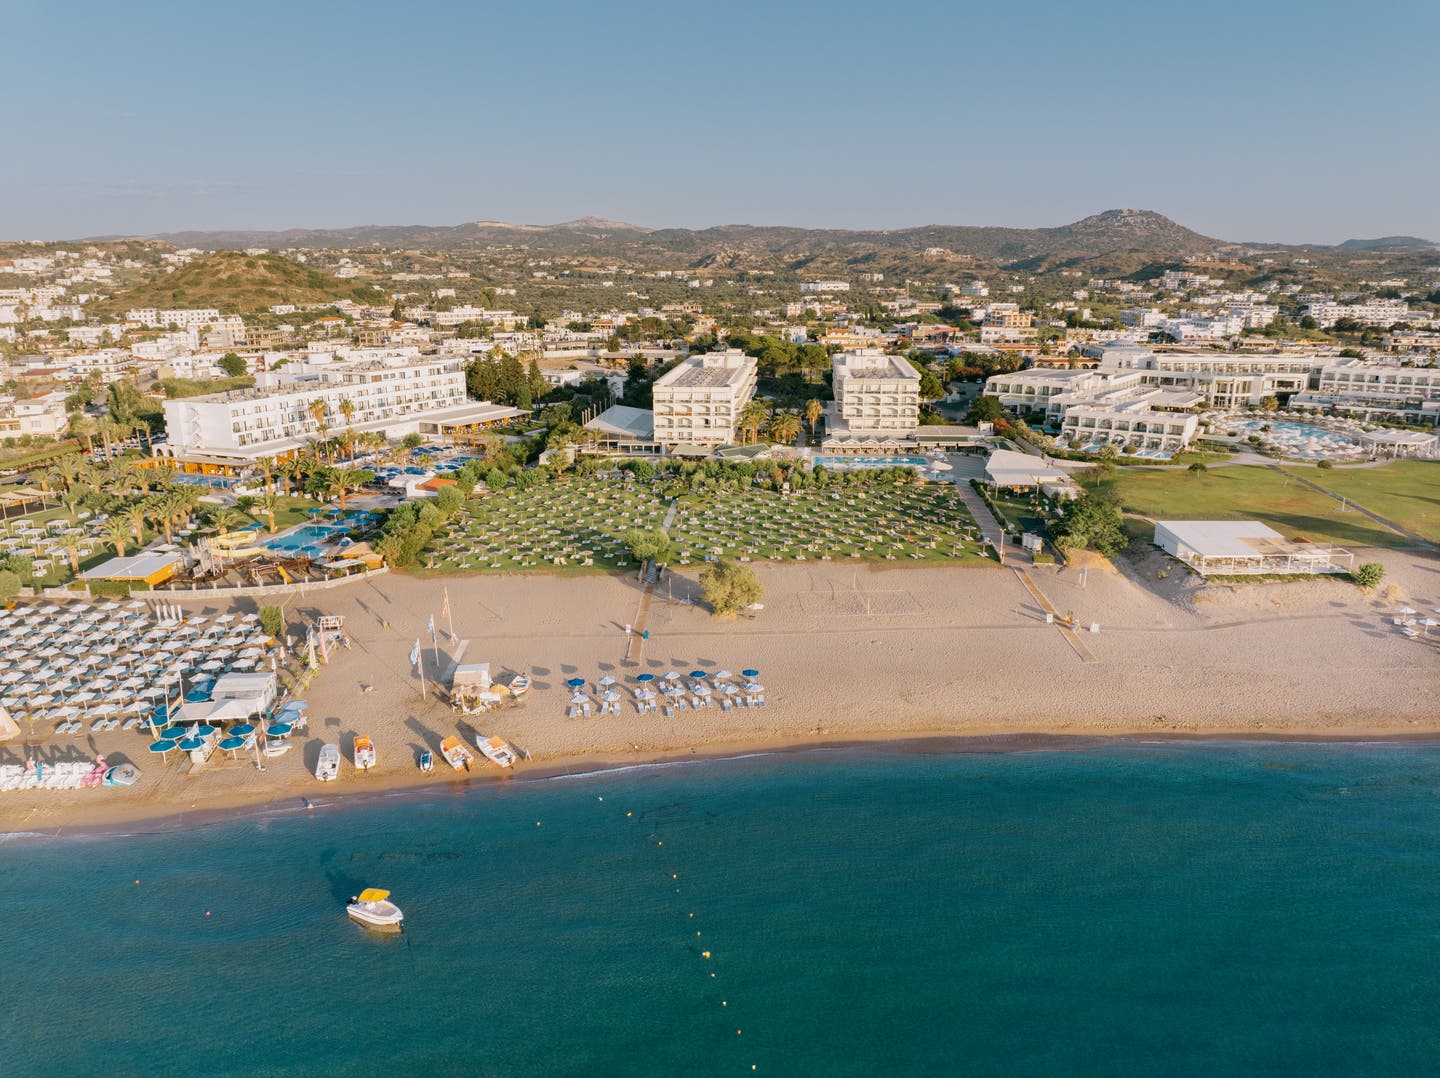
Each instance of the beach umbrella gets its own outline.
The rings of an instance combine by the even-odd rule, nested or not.
[[[673,682],[679,679],[681,675],[677,672],[672,670],[667,672],[663,677],[662,680],[669,682]]]
[[[607,674],[598,679],[597,684],[603,687],[608,687],[613,685],[616,683],[616,679],[612,676]]]
[[[584,678],[575,677],[569,679],[565,682],[566,686],[574,689],[578,689],[584,686],[586,682]]]
[[[248,723],[243,723],[232,727],[230,732],[232,736],[246,737],[255,732],[256,727],[252,724]]]
[[[1406,616],[1414,615],[1417,611],[1409,606],[1401,607],[1397,612],[1398,614]]]
[[[266,728],[265,733],[267,737],[274,737],[278,738],[288,736],[292,731],[292,725],[285,723],[274,723]]]
[[[635,681],[643,683],[647,683],[655,680],[655,675],[648,673],[643,673],[636,676]]]
[[[163,759],[169,752],[174,751],[177,747],[177,742],[168,738],[155,741],[150,744],[149,749],[151,753],[161,754]]]
[[[704,679],[708,676],[706,671],[697,669],[690,672],[689,677],[696,680]]]
[[[192,736],[184,739],[179,742],[177,747],[182,751],[194,751],[203,748],[205,741],[201,738]]]
[[[668,696],[679,696],[683,694],[683,690],[677,685],[670,683],[661,688],[661,692]]]
[[[243,748],[245,742],[245,738],[233,735],[224,739],[219,743],[218,747],[223,750],[229,752],[233,758],[236,750]]]
[[[734,675],[727,669],[722,669],[714,672],[713,676],[717,679],[727,679],[732,677]]]
[[[570,699],[570,703],[574,705],[582,705],[589,703],[589,699],[583,692],[575,692]]]
[[[759,677],[759,671],[755,669],[746,669],[741,672],[743,677],[751,679]]]
[[[709,696],[713,690],[708,684],[702,683],[694,687],[694,693],[699,696]]]
[[[618,702],[621,698],[620,694],[613,690],[604,693],[601,697],[602,701],[609,703],[613,703]]]
[[[194,736],[203,737],[208,737],[217,732],[217,727],[206,724],[192,728],[191,732]]]

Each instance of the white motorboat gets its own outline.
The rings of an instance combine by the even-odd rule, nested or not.
[[[264,755],[268,757],[277,757],[289,752],[292,747],[292,743],[285,739],[269,739],[264,750]]]
[[[341,759],[340,747],[336,744],[328,743],[322,747],[316,767],[315,774],[317,779],[321,781],[331,781],[338,778]]]
[[[513,697],[518,698],[529,690],[531,686],[531,681],[530,677],[522,673],[515,676],[510,683],[508,687]]]
[[[494,736],[487,738],[477,735],[477,744],[482,754],[492,762],[503,768],[511,768],[517,759],[517,755],[509,744],[501,738]]]
[[[388,901],[390,892],[381,889],[367,888],[357,896],[353,897],[346,907],[346,912],[352,919],[365,926],[374,929],[399,931],[403,926],[403,912],[393,903]]]
[[[367,771],[377,763],[378,755],[372,740],[368,735],[356,735],[353,744],[353,760],[356,767]]]

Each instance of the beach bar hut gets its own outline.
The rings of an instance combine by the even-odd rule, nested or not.
[[[1350,571],[1354,560],[1354,553],[1339,547],[1285,538],[1273,529],[1257,521],[1158,521],[1155,527],[1154,544],[1203,575],[1304,574],[1344,573]]]
[[[112,558],[82,574],[81,578],[89,584],[98,583],[125,583],[135,590],[148,590],[172,579],[184,562],[184,555],[178,552],[143,552],[136,555]]]
[[[275,700],[277,693],[277,679],[275,674],[269,671],[253,672],[232,671],[219,676],[210,691],[211,699],[215,701],[228,701],[244,706],[245,712],[240,718],[263,714]]]

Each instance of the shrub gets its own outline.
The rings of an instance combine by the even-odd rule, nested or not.
[[[1352,571],[1351,575],[1353,582],[1363,589],[1368,590],[1372,589],[1379,585],[1384,575],[1384,567],[1379,563],[1371,562],[1362,564]]]
[[[0,570],[0,602],[7,602],[15,598],[20,592],[22,585],[21,577],[8,569]]]
[[[757,575],[749,566],[727,560],[721,560],[707,567],[699,576],[703,596],[716,615],[733,615],[743,608],[760,600],[763,590]]]
[[[1321,460],[1317,462],[1317,468],[1327,470],[1332,469],[1334,466],[1332,461],[1328,460]]]
[[[280,638],[284,633],[284,617],[282,607],[274,605],[266,605],[259,608],[259,616],[262,629],[267,635],[273,638]]]

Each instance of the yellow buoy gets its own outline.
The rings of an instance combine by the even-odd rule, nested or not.
[[[707,950],[702,952],[702,956],[708,960],[711,956],[711,952]]]

